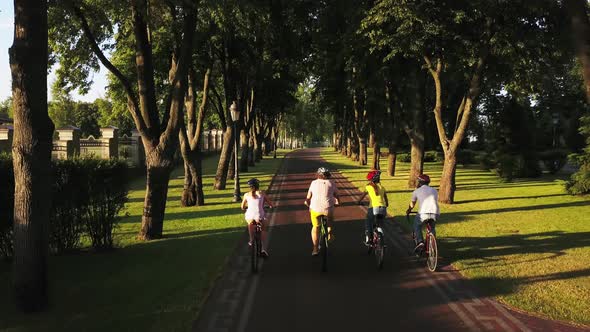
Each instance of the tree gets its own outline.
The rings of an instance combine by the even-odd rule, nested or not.
[[[17,305],[23,312],[44,310],[48,303],[47,259],[48,251],[48,230],[47,217],[51,205],[49,192],[51,181],[50,164],[52,145],[52,135],[54,127],[48,115],[47,97],[48,40],[47,2],[43,0],[15,0],[14,5],[15,19],[14,42],[9,51],[12,80],[12,96],[14,112],[14,140],[12,149],[15,181],[13,282]]]
[[[98,1],[66,0],[63,7],[58,6],[53,8],[53,15],[64,15],[76,17],[76,27],[72,26],[68,20],[54,32],[54,48],[61,51],[60,63],[66,60],[68,54],[65,50],[75,50],[72,59],[85,60],[80,63],[95,63],[99,61],[108,69],[122,87],[127,101],[127,107],[141,136],[146,154],[147,179],[141,230],[138,237],[147,240],[162,237],[164,215],[167,197],[169,177],[174,164],[174,155],[178,146],[178,132],[181,126],[187,73],[190,66],[198,3],[181,1],[164,4],[150,4],[145,0],[131,0],[128,7],[121,7],[108,2]],[[100,45],[111,38],[115,25],[119,26],[117,50],[126,55],[132,54],[131,50],[135,48],[135,54],[126,58],[135,62],[134,70],[130,70],[131,61],[123,62],[128,66],[117,66],[107,58]],[[159,61],[168,62],[168,70],[165,74],[157,69],[162,68]],[[85,68],[79,65],[72,68],[73,73],[84,74]],[[154,57],[154,52],[162,52],[162,49],[168,50],[168,56]],[[153,29],[154,25],[172,27],[172,31]],[[70,77],[77,84],[84,84],[85,79]],[[131,83],[133,75],[137,81],[136,87]],[[153,39],[154,33],[163,39]],[[75,47],[63,47],[73,43]],[[157,91],[164,91],[160,96]],[[160,119],[160,111],[164,115]]]
[[[588,8],[587,1],[581,0],[564,0],[563,3],[571,18],[575,45],[579,60],[581,64],[583,77],[585,82],[586,92],[586,97],[589,104],[590,104],[590,24],[588,16]]]

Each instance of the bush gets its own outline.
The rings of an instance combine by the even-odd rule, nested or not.
[[[426,151],[424,155],[424,162],[444,162],[444,155],[442,152],[434,151]]]
[[[99,249],[111,248],[114,244],[112,235],[118,219],[117,215],[127,201],[127,165],[122,161],[85,158],[74,160],[59,160],[52,163],[54,179],[51,193],[52,205],[49,217],[49,246],[53,253],[62,253],[79,248],[81,244],[81,238],[84,233],[88,235],[94,248]],[[14,177],[12,171],[12,162],[10,156],[0,156],[0,178],[3,184],[0,188],[0,256],[9,257],[12,252],[12,240]]]
[[[398,154],[397,155],[397,159],[395,160],[402,162],[407,163],[411,162],[411,154],[409,153],[400,153]]]
[[[506,181],[511,181],[515,178],[525,178],[538,177],[541,173],[538,163],[534,162],[527,158],[519,154],[500,153],[496,153],[492,154],[492,158],[487,162],[493,167],[490,167],[499,177]]]
[[[559,149],[555,149],[553,150],[549,150],[538,153],[539,158],[543,163],[545,167],[551,174],[555,174],[564,167],[567,161],[567,151]]]
[[[14,195],[14,177],[13,173],[12,160],[10,156],[5,154],[0,154],[0,258],[7,258],[12,256],[12,233],[13,217]]]
[[[49,239],[50,249],[56,253],[61,253],[73,250],[80,247],[80,238],[84,231],[84,222],[83,215],[85,211],[84,208],[88,201],[90,192],[87,189],[88,174],[85,165],[86,159],[78,160],[58,160],[52,163],[54,178],[52,192],[52,205],[50,217],[50,224]]]
[[[569,156],[570,161],[581,167],[578,171],[571,175],[570,179],[565,183],[565,188],[568,193],[572,195],[581,195],[590,193],[590,154],[574,154]]]
[[[481,160],[480,155],[482,155],[482,153],[473,150],[465,149],[459,149],[457,152],[457,163],[463,165],[477,164]]]
[[[89,200],[84,217],[88,234],[92,242],[92,246],[96,249],[107,249],[113,247],[113,231],[119,219],[118,214],[127,201],[127,166],[124,162],[113,160],[92,160],[91,166],[88,170],[89,178],[88,184]]]

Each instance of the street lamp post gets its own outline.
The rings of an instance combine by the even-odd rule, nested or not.
[[[233,123],[233,129],[235,137],[234,152],[235,171],[234,182],[234,195],[233,202],[241,202],[241,193],[239,185],[239,176],[238,157],[238,153],[237,149],[238,143],[238,135],[236,125],[239,120],[240,116],[240,112],[237,108],[236,102],[234,100],[231,106],[230,105],[230,110],[231,116]]]

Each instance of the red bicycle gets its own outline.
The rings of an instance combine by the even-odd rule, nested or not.
[[[426,257],[426,264],[428,268],[431,272],[435,271],[437,266],[438,252],[437,242],[435,236],[432,232],[433,225],[436,221],[433,219],[428,219],[421,222],[426,225],[426,230],[424,245],[423,249],[415,254],[419,257]],[[415,247],[418,244],[416,238],[416,234],[412,231],[412,238]],[[410,219],[410,214],[406,214],[406,217],[409,224],[413,224]]]

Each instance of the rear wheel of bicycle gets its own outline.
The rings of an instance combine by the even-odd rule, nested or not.
[[[374,238],[374,252],[378,269],[382,269],[383,265],[384,257],[384,241],[383,234],[378,232],[377,232]]]
[[[260,240],[257,235],[255,233],[255,237],[252,242],[251,249],[251,268],[253,273],[257,273],[258,271],[258,263],[260,250]]]
[[[437,266],[438,252],[437,244],[435,236],[431,233],[428,237],[428,249],[427,264],[428,268],[431,272],[435,271]]]

